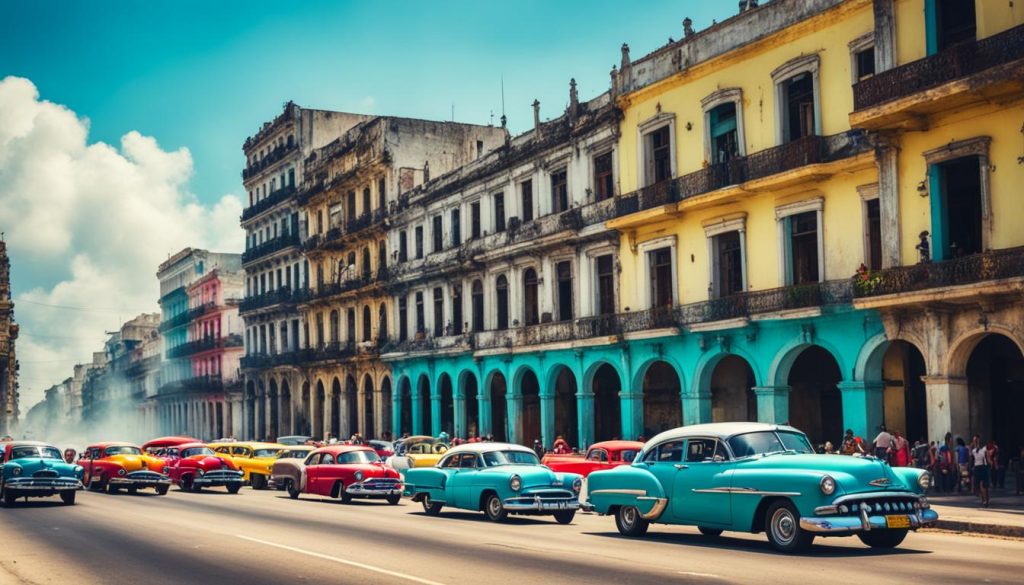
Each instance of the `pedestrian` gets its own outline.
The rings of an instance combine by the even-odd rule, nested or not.
[[[65,449],[63,454],[65,462],[69,464],[74,464],[75,460],[77,454],[75,450],[71,448]]]
[[[892,453],[892,465],[899,467],[906,467],[910,465],[910,455],[908,442],[899,431],[894,431],[891,451]]]
[[[442,430],[439,434],[437,438],[439,442],[446,444],[449,444],[450,440],[448,433]]]
[[[833,445],[831,441],[826,441],[823,446],[823,451],[821,451],[825,454],[835,454],[835,451]]]
[[[544,455],[544,451],[541,442],[538,438],[533,441],[533,449],[535,453],[536,453],[538,457],[542,457]]]
[[[979,436],[975,435],[972,439],[971,458],[973,466],[972,473],[972,478],[981,499],[982,506],[987,508],[989,505],[989,491],[988,487],[990,466],[987,449],[985,445],[981,444]]]
[[[956,459],[958,484],[957,487],[957,492],[960,492],[971,488],[970,467],[969,461],[970,459],[970,450],[966,445],[962,437],[956,437]]]
[[[999,459],[999,448],[994,440],[990,440],[986,447],[990,464],[990,478],[989,487],[996,488],[1002,489],[1004,487],[1005,469]]]
[[[551,451],[555,454],[563,455],[571,453],[571,448],[563,436],[559,435],[556,438]]]
[[[939,491],[944,493],[952,491],[956,466],[954,463],[954,457],[953,452],[945,442],[937,449],[937,460],[936,464],[937,472],[936,476],[939,480],[940,487]]]
[[[883,424],[878,427],[880,431],[873,442],[874,454],[878,459],[888,460],[888,456],[892,445],[892,436],[886,429],[885,425]]]
[[[863,447],[854,435],[852,429],[846,429],[840,449],[840,454],[852,456],[856,454],[863,455],[864,451]]]

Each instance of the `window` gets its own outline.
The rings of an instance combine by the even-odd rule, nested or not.
[[[350,191],[347,195],[347,215],[347,222],[354,222],[356,218],[356,195],[355,191]]]
[[[552,213],[559,213],[568,209],[567,169],[563,169],[551,174]]]
[[[289,187],[294,187],[295,185],[295,169],[291,167],[288,171],[288,183]]]
[[[474,332],[484,331],[484,298],[482,281],[478,279],[473,281],[471,286],[472,316],[473,319],[472,326]]]
[[[610,151],[594,157],[593,162],[594,171],[593,184],[594,197],[597,202],[612,197],[614,193],[613,164],[612,152]]]
[[[476,143],[476,158],[480,158],[483,154],[484,148],[484,144],[482,140],[477,140]]]
[[[463,323],[462,292],[462,285],[457,283],[452,286],[452,325],[453,329],[452,333],[455,335],[461,335],[464,331]]]
[[[451,211],[451,226],[452,246],[457,247],[461,245],[461,232],[460,209],[456,208]]]
[[[524,272],[523,278],[524,284],[524,317],[526,325],[533,325],[539,323],[538,290],[538,281],[536,271],[532,268],[527,268]]]
[[[403,230],[399,232],[399,262],[406,262],[408,258],[408,253],[407,232]]]
[[[669,179],[672,175],[670,133],[670,125],[666,125],[644,135],[645,149],[645,165],[648,185]]]
[[[481,210],[479,201],[475,201],[470,204],[471,216],[471,230],[470,239],[477,239],[481,237]]]
[[[855,52],[853,57],[855,74],[855,81],[862,81],[875,75],[875,54],[874,47],[870,46],[862,50]]]
[[[378,191],[379,207],[384,210],[387,206],[386,195],[386,179],[383,177],[381,177],[378,182]]]
[[[783,239],[786,249],[786,276],[785,283],[789,285],[819,282],[820,281],[818,216],[820,212],[812,210],[792,214],[782,219],[783,233]]]
[[[368,280],[372,276],[371,263],[371,256],[369,247],[364,247],[362,254],[362,275],[363,279]]]
[[[614,285],[615,281],[614,270],[614,262],[612,254],[606,254],[596,258],[597,290],[597,309],[599,315],[610,315],[615,313],[615,298]]]
[[[423,245],[423,227],[418,225],[415,229],[415,255],[416,259],[422,259],[424,254]]]
[[[573,290],[572,263],[568,261],[556,263],[558,312],[558,321],[565,321],[573,319],[574,315],[573,306]]]
[[[506,223],[504,199],[503,193],[496,193],[494,196],[495,222],[495,233],[499,233],[505,231],[506,227]]]
[[[715,439],[689,439],[687,443],[686,454],[686,463],[701,463],[710,461],[714,461],[716,455],[722,458],[727,454]]]
[[[939,174],[941,203],[945,209],[943,213],[946,225],[942,226],[948,243],[943,251],[943,258],[954,258],[983,251],[982,233],[983,229],[982,214],[982,196],[981,175],[978,156],[968,156],[947,161],[937,165]]]
[[[882,268],[881,231],[880,204],[879,199],[875,197],[876,198],[864,201],[865,225],[865,237],[866,245],[865,264],[869,270],[878,270]]]
[[[435,215],[432,220],[433,252],[440,252],[443,248],[443,219],[441,215]]]
[[[724,163],[736,158],[740,155],[738,135],[736,102],[728,102],[716,106],[708,112],[708,120],[711,145],[712,163]]]
[[[324,333],[324,322],[323,313],[316,313],[316,323],[317,341],[319,346],[322,348],[325,342]],[[266,337],[264,325],[261,325],[261,332],[260,330],[261,339],[262,353],[266,353]]]
[[[321,235],[324,231],[324,219],[323,210],[317,210],[317,233]]]
[[[744,268],[742,242],[742,236],[740,230],[732,230],[719,233],[711,237],[712,267],[712,296],[717,299],[741,292],[745,289],[744,284]]]
[[[385,240],[378,241],[378,274],[382,277],[386,274],[387,264],[387,246]]]
[[[340,342],[340,316],[337,310],[331,312],[330,317],[330,342],[335,343]]]
[[[684,440],[667,441],[659,445],[646,453],[644,457],[645,461],[661,462],[670,463],[682,462],[684,450]]]
[[[937,47],[940,51],[957,44],[976,40],[977,19],[974,0],[934,0],[936,4]]]
[[[670,306],[674,303],[671,248],[666,247],[647,252],[648,257],[650,284],[650,298],[652,307]]]
[[[363,191],[363,206],[362,213],[365,214],[370,212],[371,208],[371,191],[370,187],[365,187]]]
[[[372,329],[371,312],[370,307],[364,305],[362,313],[362,341],[369,342],[372,337]]]
[[[386,342],[388,339],[387,312],[385,304],[381,304],[379,308],[378,317],[378,332],[379,330],[378,339],[382,342]]]
[[[813,79],[811,72],[804,72],[798,74],[782,83],[784,129],[784,142],[790,142],[815,133],[815,112]]]
[[[532,180],[526,180],[520,184],[522,210],[521,215],[523,223],[533,220],[534,216],[534,208],[533,199]]]
[[[423,292],[421,291],[415,293],[416,315],[416,330],[417,336],[426,332],[425,324],[424,303]]]
[[[497,327],[498,331],[507,329],[509,325],[508,308],[508,282],[505,275],[499,275],[496,280]]]
[[[441,337],[444,333],[444,306],[443,291],[441,287],[435,287],[433,290],[433,333],[434,337]]]
[[[407,327],[408,319],[407,300],[405,296],[401,296],[398,301],[399,323],[399,341],[406,341],[408,338],[408,332]]]
[[[346,341],[352,345],[356,340],[356,317],[355,310],[351,308],[347,310],[346,317]]]

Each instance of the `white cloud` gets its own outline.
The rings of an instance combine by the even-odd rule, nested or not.
[[[99,142],[88,144],[88,123],[66,107],[40,99],[36,87],[28,79],[8,77],[0,81],[0,230],[5,231],[13,272],[28,275],[29,282],[12,283],[22,293],[16,297],[16,316],[24,335],[17,344],[21,363],[22,413],[42,397],[42,389],[71,375],[73,362],[89,361],[92,352],[102,349],[103,334],[139,313],[156,311],[159,293],[155,270],[167,256],[189,245],[219,251],[240,251],[245,239],[237,221],[243,205],[236,195],[224,195],[213,207],[199,203],[188,187],[193,162],[187,147],[171,152],[163,150],[155,139],[131,130],[122,137],[119,148]],[[47,308],[40,304],[104,309],[87,311]],[[17,303],[18,298],[42,304]]]

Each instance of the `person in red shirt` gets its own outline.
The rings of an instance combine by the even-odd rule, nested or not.
[[[558,435],[554,443],[552,450],[554,454],[564,455],[565,454],[569,454],[573,451],[569,445],[561,435]]]

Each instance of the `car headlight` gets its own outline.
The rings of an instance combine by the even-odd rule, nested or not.
[[[205,471],[202,469],[197,469],[197,475],[201,477],[201,476],[205,475]]]
[[[515,491],[519,491],[521,487],[522,481],[521,483],[521,478],[517,475],[513,475],[510,479],[509,485],[511,490]]]
[[[168,474],[169,472],[169,468],[168,466],[164,466],[162,470],[162,471],[164,474]]]
[[[362,472],[363,471],[356,471],[354,475],[356,481],[362,481],[364,476]]]
[[[18,467],[14,467],[12,471],[13,475],[17,476],[21,475],[22,471],[23,471],[22,468]]]
[[[583,482],[581,478],[576,478],[573,482],[572,487],[573,491],[578,494],[581,492]]]
[[[119,476],[123,476],[126,475],[126,472],[124,468],[120,468],[117,472]]]
[[[918,483],[919,487],[925,490],[929,489],[931,485],[932,481],[931,475],[929,472],[925,472],[920,475],[918,479]]]
[[[835,492],[836,488],[836,483],[833,477],[826,475],[821,478],[820,485],[821,492],[825,495],[831,495]]]

